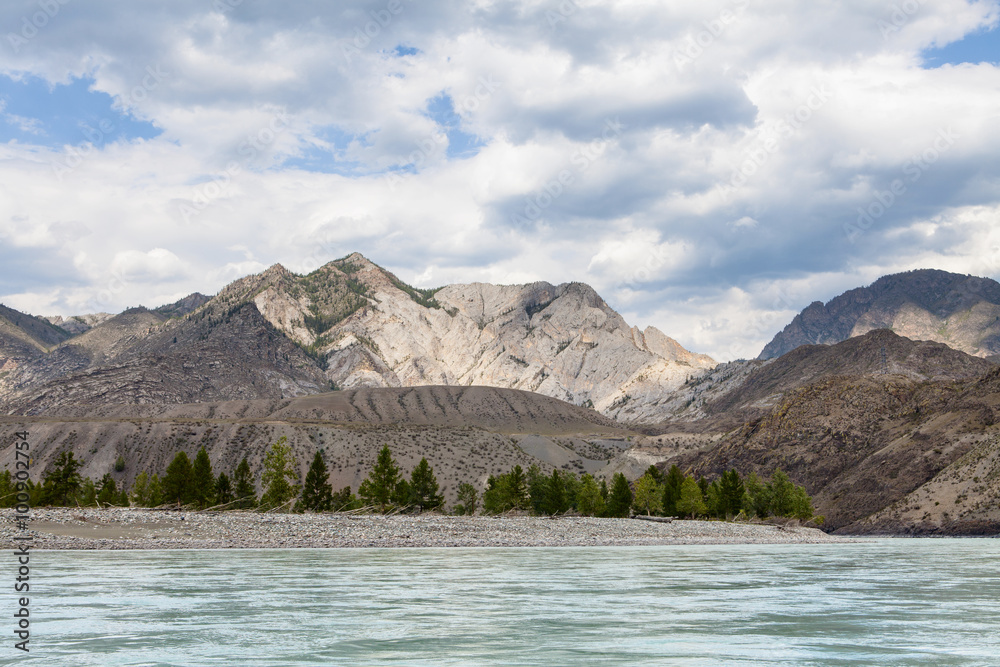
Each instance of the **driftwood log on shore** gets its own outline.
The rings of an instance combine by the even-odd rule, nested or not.
[[[673,518],[669,517],[660,517],[644,515],[632,515],[631,518],[662,523],[669,523],[673,522]]]

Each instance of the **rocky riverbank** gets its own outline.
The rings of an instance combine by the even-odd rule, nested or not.
[[[109,509],[33,509],[30,524],[34,550],[72,549],[340,548],[345,547],[526,547],[549,546],[617,546],[695,544],[829,543],[846,541],[813,528],[702,521],[679,521],[661,523],[631,519],[612,519],[581,517],[485,516],[468,517],[435,515],[399,516],[326,514],[264,514],[253,512],[192,512],[113,508]],[[18,531],[12,510],[4,510],[0,539],[10,546]]]

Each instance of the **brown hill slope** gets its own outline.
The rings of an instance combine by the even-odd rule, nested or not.
[[[941,342],[972,355],[986,357],[1000,354],[1000,283],[989,279],[929,269],[885,276],[869,286],[848,291],[827,303],[815,302],[806,308],[765,347],[758,358],[765,359],[778,357],[802,345],[813,344],[833,344],[875,329],[890,329],[908,338]]]
[[[7,373],[28,362],[41,356],[50,348],[69,338],[70,334],[45,320],[25,314],[0,304],[0,373]]]
[[[22,414],[42,414],[75,404],[94,406],[115,403],[176,403],[241,399],[280,398],[319,392],[329,388],[328,382],[313,360],[299,347],[275,330],[251,304],[243,304],[229,312],[203,309],[194,314],[155,329],[104,363],[33,386],[8,399],[5,410]]]
[[[858,522],[904,498],[933,479],[975,449],[996,440],[998,432],[995,422],[1000,393],[995,386],[999,372],[996,368],[979,380],[919,380],[899,375],[835,376],[786,392],[771,410],[726,436],[720,444],[705,454],[690,457],[684,462],[703,474],[719,474],[730,467],[767,474],[780,467],[814,496],[818,513],[825,515],[830,529],[864,530]],[[954,532],[965,532],[982,516],[967,514],[956,521],[931,511],[923,522]],[[985,486],[971,503],[995,504],[999,496]]]
[[[12,432],[25,429],[33,439],[34,476],[41,477],[60,451],[71,450],[86,462],[82,473],[96,479],[111,471],[118,482],[130,485],[141,470],[162,475],[175,453],[185,450],[192,459],[200,447],[206,447],[215,470],[230,473],[245,455],[259,479],[265,449],[280,437],[287,436],[296,455],[302,477],[316,450],[323,450],[336,489],[349,484],[355,491],[373,464],[379,448],[387,443],[406,472],[426,456],[451,501],[460,482],[473,482],[481,492],[489,475],[508,471],[511,466],[536,464],[548,473],[554,465],[575,471],[600,468],[617,453],[617,448],[603,444],[611,437],[623,438],[627,434],[599,413],[550,398],[515,390],[478,387],[421,387],[394,389],[363,389],[286,399],[176,405],[107,405],[94,408],[70,407],[42,416],[0,418],[3,425],[1,465],[13,465]],[[115,473],[112,466],[119,455],[126,459],[126,471]],[[517,444],[531,435],[531,455]]]
[[[741,410],[771,407],[786,392],[830,376],[864,376],[881,374],[905,377],[914,380],[958,380],[978,377],[995,367],[993,363],[955,350],[941,343],[911,340],[881,328],[834,345],[803,345],[784,355],[773,363],[763,365],[749,374],[743,383],[735,386],[727,394],[708,403],[705,410],[711,415]]]

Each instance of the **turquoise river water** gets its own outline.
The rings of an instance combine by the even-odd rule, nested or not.
[[[31,652],[25,655],[9,646],[0,651],[0,664],[79,665],[907,665],[1000,665],[1000,539],[892,539],[832,545],[618,547],[591,548],[160,551],[114,552],[37,552],[32,555]]]

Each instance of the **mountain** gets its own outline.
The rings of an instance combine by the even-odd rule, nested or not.
[[[37,414],[77,403],[179,403],[295,397],[331,388],[398,387],[429,385],[490,386],[528,390],[612,414],[627,404],[638,405],[658,399],[690,377],[716,365],[710,357],[691,353],[652,326],[642,330],[630,326],[588,286],[580,283],[499,286],[479,283],[419,291],[356,253],[301,277],[276,264],[264,272],[235,281],[209,300],[197,294],[178,304],[154,310],[136,308],[99,323],[0,381],[0,395],[9,411]]]
[[[1000,531],[1000,513],[995,511],[1000,489],[987,474],[994,462],[1000,467],[996,411],[1000,406],[1000,370],[992,363],[933,342],[908,340],[887,330],[879,330],[829,346],[805,345],[771,362],[760,363],[740,381],[704,404],[704,417],[689,424],[675,423],[663,431],[676,440],[684,430],[701,433],[714,428],[717,436],[709,447],[680,453],[659,464],[664,467],[675,463],[697,475],[715,476],[731,468],[768,476],[779,466],[814,497],[817,513],[825,516],[827,528],[847,532],[924,532],[958,534],[981,531],[985,525]],[[964,506],[955,507],[956,487],[964,490]],[[911,513],[886,514],[889,507],[908,508]],[[918,506],[922,508],[916,520],[911,515]],[[987,483],[974,482],[980,475]]]
[[[48,322],[75,336],[83,333],[111,319],[116,316],[108,313],[98,313],[66,317],[58,316],[43,317]],[[154,312],[167,318],[183,316],[195,310],[206,303],[211,298],[199,293],[194,293],[173,303],[155,308]]]
[[[806,344],[833,344],[875,329],[891,329],[900,335],[913,339],[937,341],[974,356],[987,357],[1000,354],[1000,284],[993,280],[935,270],[925,269],[881,277],[871,285],[849,291],[826,303],[814,302],[793,319],[761,352],[759,359],[776,358]]]
[[[24,364],[44,356],[48,350],[70,337],[69,333],[43,319],[24,314],[0,304],[0,379]]]

